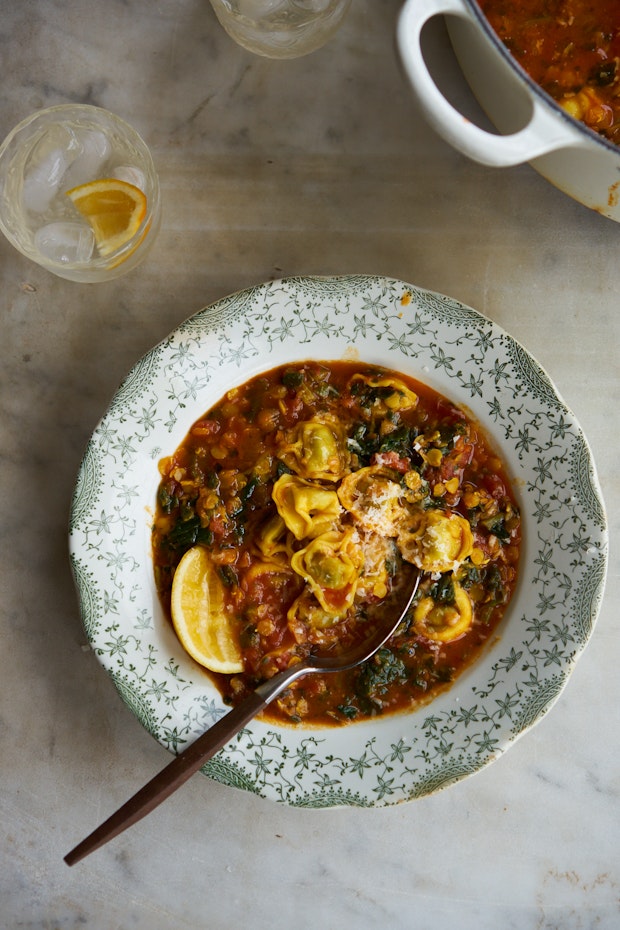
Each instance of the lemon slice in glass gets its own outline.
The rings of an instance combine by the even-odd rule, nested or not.
[[[184,554],[174,574],[171,595],[171,613],[174,628],[183,647],[197,662],[213,672],[232,674],[242,672],[244,667],[234,622],[225,610],[223,585],[206,549],[196,545]]]
[[[67,195],[92,228],[99,251],[102,256],[109,256],[132,239],[140,228],[147,211],[147,199],[144,193],[134,185],[116,178],[107,178],[86,183],[67,191]]]

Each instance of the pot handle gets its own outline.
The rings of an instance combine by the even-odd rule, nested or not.
[[[397,38],[400,54],[414,91],[427,120],[437,133],[456,149],[473,160],[489,166],[502,167],[518,165],[555,150],[579,142],[579,135],[568,125],[563,126],[560,120],[532,95],[532,117],[524,128],[510,135],[496,135],[473,124],[450,103],[436,85],[424,61],[420,39],[422,30],[427,21],[437,15],[451,14],[476,22],[462,0],[407,0],[399,16]]]

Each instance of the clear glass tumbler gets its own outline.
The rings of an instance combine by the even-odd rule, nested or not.
[[[288,59],[302,56],[316,50],[327,42],[339,28],[352,0],[210,0],[219,21],[228,34],[239,44],[250,51],[269,58]]]
[[[160,195],[158,179],[150,152],[139,134],[123,120],[106,110],[93,106],[76,104],[57,106],[35,112],[13,129],[0,147],[0,229],[16,249],[35,262],[58,276],[80,282],[101,282],[124,274],[142,261],[155,240],[160,221]]]

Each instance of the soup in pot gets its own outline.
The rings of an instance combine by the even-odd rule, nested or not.
[[[494,30],[513,56],[537,84],[560,104],[570,115],[613,143],[620,144],[620,0],[478,0],[479,5]]]

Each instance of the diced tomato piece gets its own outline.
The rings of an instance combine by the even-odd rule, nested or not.
[[[191,434],[194,435],[208,437],[217,434],[221,428],[220,424],[217,420],[209,419],[204,419],[196,422],[191,430]]]
[[[410,459],[401,456],[395,451],[382,452],[374,453],[371,458],[371,464],[376,465],[389,467],[401,473],[405,473],[411,469],[411,463]]]
[[[211,519],[209,523],[209,528],[215,537],[222,537],[225,535],[227,527],[226,521],[219,515],[214,515]]]
[[[487,474],[483,479],[482,484],[488,492],[495,500],[499,500],[505,497],[507,493],[505,483],[497,474]]]

